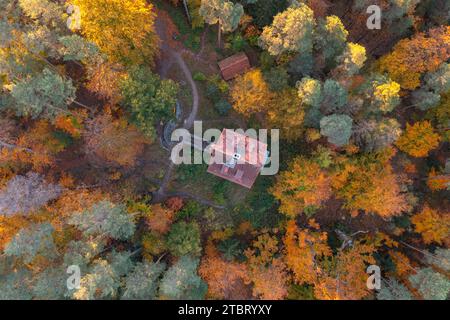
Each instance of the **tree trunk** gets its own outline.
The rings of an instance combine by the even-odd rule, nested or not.
[[[79,106],[87,109],[91,111],[92,112],[96,111],[92,108],[86,105],[75,100],[74,99],[73,103]]]
[[[221,26],[219,21],[218,26],[218,46],[221,50],[222,46],[221,33]]]
[[[188,8],[187,1],[185,0],[183,0],[184,9],[188,20],[191,25],[191,19],[190,14]]]
[[[18,149],[26,151],[30,153],[34,153],[34,151],[28,148],[22,147],[12,144],[10,144],[6,142],[0,140],[0,146],[9,149]]]

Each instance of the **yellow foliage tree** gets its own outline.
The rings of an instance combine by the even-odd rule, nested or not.
[[[267,113],[267,116],[270,127],[281,129],[281,137],[288,140],[293,140],[298,139],[303,131],[303,122],[305,113],[297,93],[297,90],[293,89],[286,89],[276,95],[275,102],[276,100],[276,108],[270,108]]]
[[[330,197],[331,193],[330,186],[330,180],[325,171],[320,168],[319,164],[311,160],[300,156],[294,159],[288,170],[281,173],[277,178],[277,182],[270,191],[276,199],[280,200],[281,204],[279,210],[290,217],[294,217],[303,211],[306,207],[313,206],[319,206]]]
[[[396,146],[401,150],[414,157],[427,157],[428,153],[439,145],[440,138],[439,134],[435,133],[433,127],[429,121],[423,121],[421,122],[417,122],[412,125],[407,124],[405,132],[402,135],[396,142]]]
[[[260,69],[254,69],[237,78],[236,79],[230,91],[234,110],[246,116],[259,112],[264,112],[269,109],[273,102],[274,96],[264,78]]]
[[[423,239],[426,244],[434,243],[442,244],[443,241],[450,236],[450,213],[441,213],[431,208],[427,205],[425,205],[422,211],[414,216],[413,216],[411,220],[414,225],[414,228],[417,233],[421,234]]]
[[[154,27],[155,14],[152,10],[153,6],[144,0],[73,0],[72,3],[79,7],[81,15],[81,31],[84,36],[95,44],[114,61],[129,64],[153,64],[155,56],[158,52],[158,39]]]

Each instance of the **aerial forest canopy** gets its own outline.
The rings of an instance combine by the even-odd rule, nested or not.
[[[129,299],[134,300],[161,299],[378,300],[449,299],[450,286],[450,2],[445,0],[348,0],[0,0],[0,299]],[[279,173],[258,176],[250,189],[209,173],[207,164],[174,164],[170,158],[175,144],[169,138],[176,127],[194,132],[195,120],[202,121],[203,129],[279,129]],[[377,5],[381,11],[380,29],[368,29],[368,6]],[[367,287],[368,267],[376,265],[381,269],[381,287]],[[237,69],[230,61],[242,63]]]

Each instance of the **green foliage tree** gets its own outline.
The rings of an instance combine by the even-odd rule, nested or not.
[[[346,89],[336,81],[327,78],[323,85],[323,98],[321,110],[323,114],[327,115],[335,113],[338,114],[344,113],[344,107],[348,101],[348,95]]]
[[[348,33],[340,19],[336,16],[328,16],[324,19],[319,20],[316,39],[317,47],[322,53],[328,65],[334,65],[336,57],[341,55],[345,49]]]
[[[413,297],[411,293],[407,288],[407,287],[402,284],[397,280],[393,278],[389,279],[383,279],[381,289],[378,291],[376,296],[378,300],[413,300]]]
[[[198,224],[194,222],[188,223],[182,221],[173,225],[167,237],[167,246],[171,253],[177,256],[181,256],[187,254],[199,254],[201,250],[200,235],[200,229]]]
[[[126,78],[121,82],[122,104],[128,108],[131,118],[131,122],[135,124],[142,132],[150,137],[155,137],[155,131],[154,126],[157,121],[168,120],[174,117],[174,113],[178,88],[176,84],[171,80],[161,80],[157,75],[152,73],[151,70],[145,67],[133,67]]]
[[[96,59],[100,59],[99,54],[99,49],[95,44],[88,41],[82,37],[78,35],[74,34],[74,35],[60,37],[58,40],[62,47],[60,50],[60,53],[65,61],[73,61],[92,62]]]
[[[352,128],[353,120],[349,116],[345,115],[332,114],[332,115],[324,117],[320,121],[321,134],[327,137],[329,142],[337,146],[343,146],[348,144],[352,132]]]
[[[101,201],[93,206],[89,209],[83,212],[73,213],[69,220],[69,224],[74,225],[83,232],[85,236],[98,235],[106,235],[114,239],[123,240],[129,239],[134,234],[135,228],[135,224],[131,215],[126,212],[126,208],[122,205],[116,205],[107,201]]]
[[[207,284],[197,275],[197,270],[199,263],[199,259],[188,256],[181,256],[174,265],[169,268],[162,278],[159,292],[162,297],[170,299],[181,300],[194,300],[203,299],[207,290]]]
[[[20,258],[26,263],[30,263],[37,256],[52,257],[56,254],[56,249],[52,235],[54,228],[48,223],[42,223],[40,224],[34,224],[25,229],[21,229],[19,233],[9,242],[4,251],[7,256],[12,256]]]
[[[271,90],[275,92],[280,91],[281,91],[288,88],[289,84],[289,77],[288,73],[286,69],[282,67],[275,67],[265,72],[263,72],[264,77]]]
[[[272,23],[274,15],[275,16],[282,11],[286,10],[289,4],[289,0],[245,0],[245,10],[248,14],[252,16],[256,25],[260,28],[262,28]]]
[[[29,288],[26,284],[30,281],[31,276],[29,271],[24,269],[20,269],[15,271],[12,271],[0,276],[0,300],[31,300],[33,296]]]
[[[418,290],[418,291],[424,299],[433,300],[446,300],[450,291],[450,281],[446,276],[434,271],[433,269],[428,267],[418,270],[417,273],[410,276],[409,280],[412,286]]]
[[[75,100],[75,89],[71,80],[65,79],[59,75],[50,71],[49,69],[44,69],[41,73],[30,77],[15,84],[11,91],[11,95],[14,99],[15,103],[12,107],[18,116],[30,116],[34,118],[42,117],[51,119],[58,115],[67,113],[67,106]]]
[[[444,63],[434,72],[429,72],[425,75],[424,79],[424,83],[422,87],[412,93],[412,99],[413,105],[420,109],[424,111],[437,106],[441,100],[441,95],[444,94],[450,90],[450,64]]]
[[[76,289],[72,294],[73,299],[84,300],[103,299],[116,297],[118,288],[119,288],[120,284],[118,276],[110,264],[105,259],[97,259],[91,265],[87,274],[83,275],[80,281],[80,288]]]
[[[229,32],[234,31],[237,27],[244,12],[243,6],[238,3],[234,4],[233,2],[225,0],[202,0],[201,6],[199,11],[201,15],[204,19],[206,23],[211,24],[218,24],[218,46],[221,47],[221,36],[222,32]]]
[[[31,290],[31,292],[33,299],[44,300],[54,300],[63,299],[69,296],[66,283],[67,279],[67,274],[65,268],[62,266],[55,266],[44,270],[35,277]]]
[[[445,271],[450,271],[450,249],[444,248],[436,248],[436,249],[433,254],[430,253],[425,256],[425,259],[427,263]]]
[[[121,299],[132,300],[136,300],[153,299],[157,296],[158,280],[162,274],[166,267],[164,263],[157,263],[141,262],[137,263],[132,272],[127,275],[125,279],[125,288]]]
[[[80,267],[81,271],[86,271],[88,265],[91,261],[92,257],[98,256],[105,248],[106,244],[106,240],[104,238],[100,238],[92,238],[88,240],[84,239],[80,240],[73,240],[68,243],[63,257],[63,263],[68,266],[71,265],[76,265]]]

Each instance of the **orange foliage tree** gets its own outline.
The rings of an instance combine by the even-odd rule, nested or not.
[[[358,300],[368,296],[372,293],[367,287],[367,279],[368,275],[366,271],[367,266],[376,262],[372,255],[375,251],[375,246],[371,244],[367,244],[357,241],[351,247],[339,250],[338,254],[333,258],[329,268],[326,272],[327,273],[324,277],[320,279],[314,289],[315,296],[319,299],[333,300],[337,299],[342,300]]]
[[[306,207],[313,206],[319,206],[330,197],[330,180],[326,172],[314,161],[300,156],[294,159],[290,165],[289,169],[283,172],[277,177],[277,181],[271,191],[275,198],[281,201],[279,211],[291,217],[294,217],[303,211]]]
[[[151,207],[149,214],[146,214],[145,219],[146,223],[150,229],[160,234],[164,234],[168,232],[172,223],[174,219],[174,211],[170,209],[164,207],[160,204],[156,204]]]
[[[430,172],[427,180],[427,184],[429,188],[433,191],[444,190],[450,187],[450,174],[441,173],[437,172],[435,168],[432,168]]]
[[[245,280],[247,284],[253,284],[253,296],[265,300],[279,300],[285,298],[288,293],[286,284],[288,279],[285,265],[281,258],[277,258],[276,255],[279,251],[277,238],[266,233],[259,235],[255,241],[253,241],[252,246],[245,251],[247,259],[248,272],[246,274]]]
[[[414,216],[413,216],[411,220],[414,225],[414,228],[417,233],[421,234],[423,239],[426,244],[434,243],[442,244],[443,241],[450,236],[450,213],[442,213],[429,207],[428,205],[425,205],[422,211]]]
[[[82,125],[83,121],[87,118],[87,114],[84,112],[80,112],[72,115],[66,115],[62,114],[56,117],[54,123],[56,128],[65,132],[72,136],[72,137],[77,138],[81,137],[83,127]]]
[[[39,171],[48,166],[50,166],[54,163],[56,155],[65,149],[66,145],[64,140],[58,137],[53,126],[47,120],[39,120],[33,124],[29,130],[20,135],[17,141],[17,148],[11,151],[10,155],[12,159],[16,159],[18,162],[31,164],[35,170]]]
[[[413,272],[414,272],[414,268],[411,266],[411,262],[407,256],[400,252],[391,250],[389,253],[395,265],[396,269],[396,274],[401,278],[406,279],[406,275],[407,276]]]
[[[208,296],[217,299],[230,299],[245,298],[245,292],[239,292],[244,286],[244,279],[247,272],[245,264],[227,261],[222,258],[212,242],[213,241],[208,241],[205,251],[206,253],[202,260],[198,271],[200,276],[208,283]]]
[[[120,102],[121,98],[120,89],[120,82],[126,74],[120,64],[106,62],[106,63],[99,64],[94,67],[91,67],[88,71],[89,75],[89,79],[87,83],[87,89],[93,92],[100,98],[106,100],[111,104],[114,105]]]
[[[410,209],[405,195],[401,193],[400,179],[393,171],[388,159],[377,159],[377,156],[366,156],[354,161],[350,161],[344,164],[342,169],[337,172],[333,178],[333,188],[335,189],[337,196],[345,201],[344,207],[352,211],[352,214],[356,215],[360,209],[368,213],[375,213],[386,219],[388,219]]]
[[[320,263],[323,259],[323,258],[331,256],[331,250],[327,244],[327,233],[319,231],[317,226],[311,220],[310,229],[299,229],[296,224],[295,220],[291,220],[287,222],[286,233],[283,240],[285,247],[285,260],[287,265],[294,275],[295,282],[299,284],[316,284],[320,275],[321,269]]]
[[[87,122],[87,129],[85,133],[85,137],[86,143],[85,147],[87,155],[94,155],[103,160],[112,164],[116,164],[124,166],[134,166],[137,157],[143,150],[145,144],[149,142],[136,127],[128,123],[126,119],[122,118],[116,119],[109,113],[105,113]]]
[[[171,197],[165,202],[166,206],[172,210],[177,211],[181,210],[183,207],[184,206],[183,199],[179,197]]]
[[[380,63],[380,68],[381,72],[387,72],[393,80],[399,83],[403,89],[415,90],[420,84],[420,78],[423,73],[436,70],[441,64],[450,58],[450,26],[446,26],[429,30],[428,33],[419,33],[410,39],[405,39],[398,42],[391,53],[381,58]]]
[[[417,122],[412,125],[407,124],[405,132],[402,135],[396,142],[396,146],[401,150],[414,157],[426,157],[430,151],[436,148],[439,144],[440,138],[439,134],[435,133],[431,124],[429,121],[424,121],[422,122]]]

